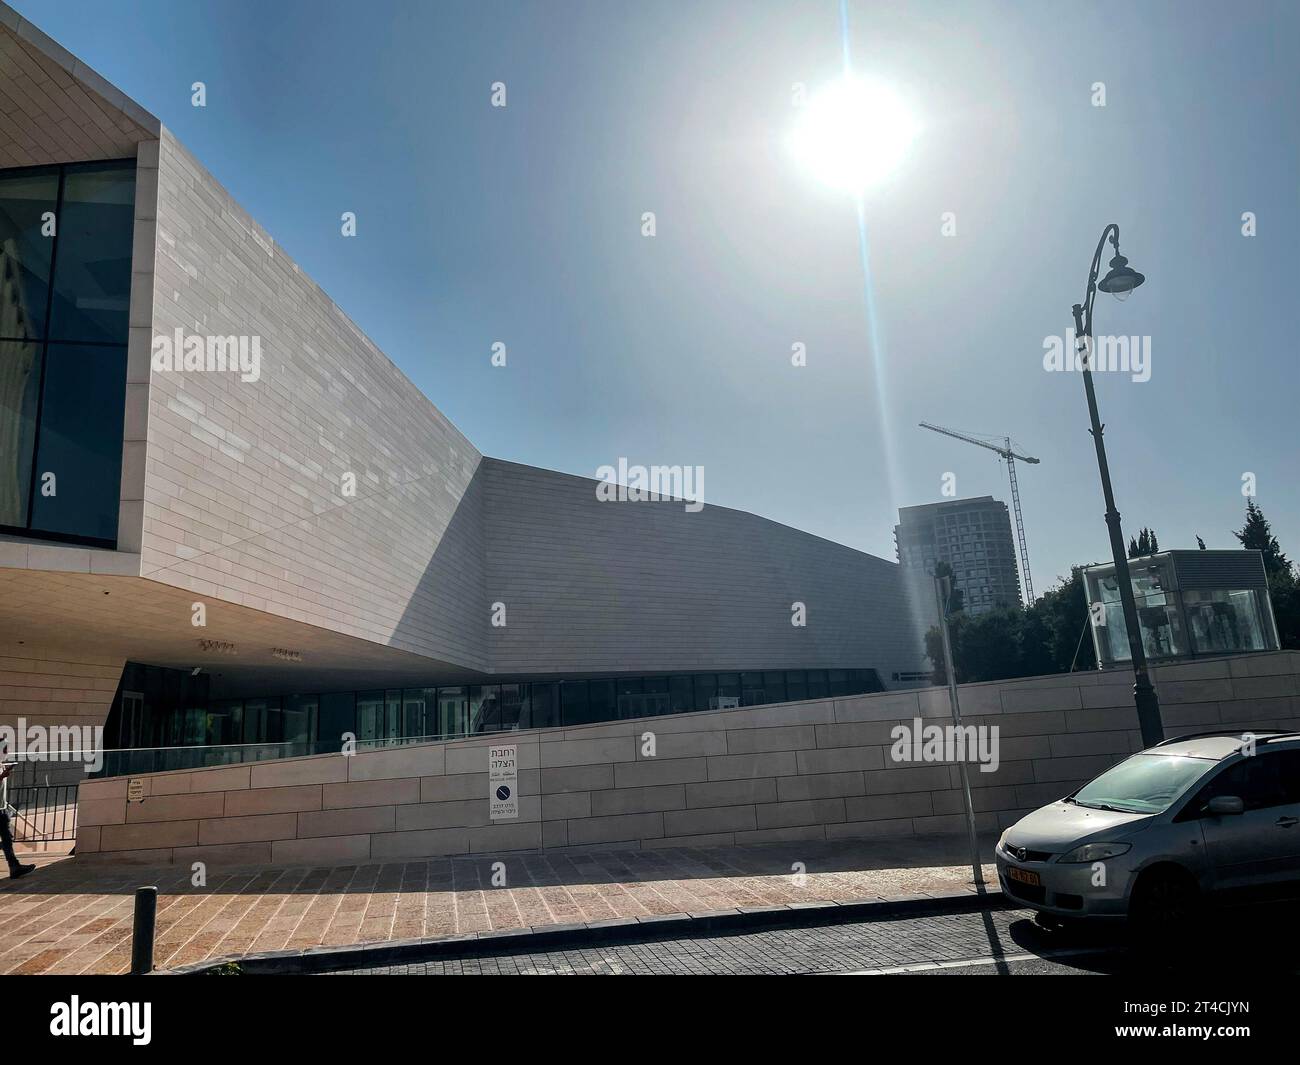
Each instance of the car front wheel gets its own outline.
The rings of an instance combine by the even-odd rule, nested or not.
[[[1189,925],[1199,913],[1201,902],[1198,886],[1190,874],[1177,867],[1158,867],[1145,871],[1137,881],[1132,894],[1129,909],[1130,923],[1140,943],[1152,945],[1163,945]]]

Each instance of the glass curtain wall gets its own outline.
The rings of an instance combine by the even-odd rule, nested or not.
[[[32,532],[49,538],[104,545],[115,545],[119,502],[134,217],[135,163],[127,161],[0,171],[0,530]]]
[[[354,735],[360,746],[372,746],[425,737],[449,737],[635,718],[883,690],[875,670],[801,670],[506,682],[497,684],[391,689],[207,701],[205,677],[202,698],[188,687],[192,678],[180,671],[133,665],[129,664],[106,731],[122,747],[275,745],[265,758],[338,750],[346,734]],[[143,709],[126,697],[139,690]]]

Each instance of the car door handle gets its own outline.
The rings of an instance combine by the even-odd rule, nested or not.
[[[1275,823],[1276,826],[1281,827],[1291,827],[1300,822],[1300,818],[1289,816],[1285,816],[1279,818]]]

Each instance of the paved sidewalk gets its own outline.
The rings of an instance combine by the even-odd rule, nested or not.
[[[0,974],[123,973],[129,968],[133,891],[139,885],[156,884],[160,891],[155,963],[166,969],[229,955],[431,937],[675,913],[700,913],[742,907],[950,892],[969,886],[964,837],[913,838],[642,851],[530,852],[325,868],[265,867],[210,871],[206,888],[191,887],[188,868],[149,869],[66,858],[46,860],[34,875],[12,884],[0,880]],[[493,887],[494,863],[503,863],[506,886]],[[990,884],[997,883],[991,867],[984,867]]]

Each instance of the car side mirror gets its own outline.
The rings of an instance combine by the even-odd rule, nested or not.
[[[1217,796],[1210,799],[1207,805],[1207,812],[1213,816],[1220,816],[1241,815],[1244,811],[1244,801],[1238,796]]]

